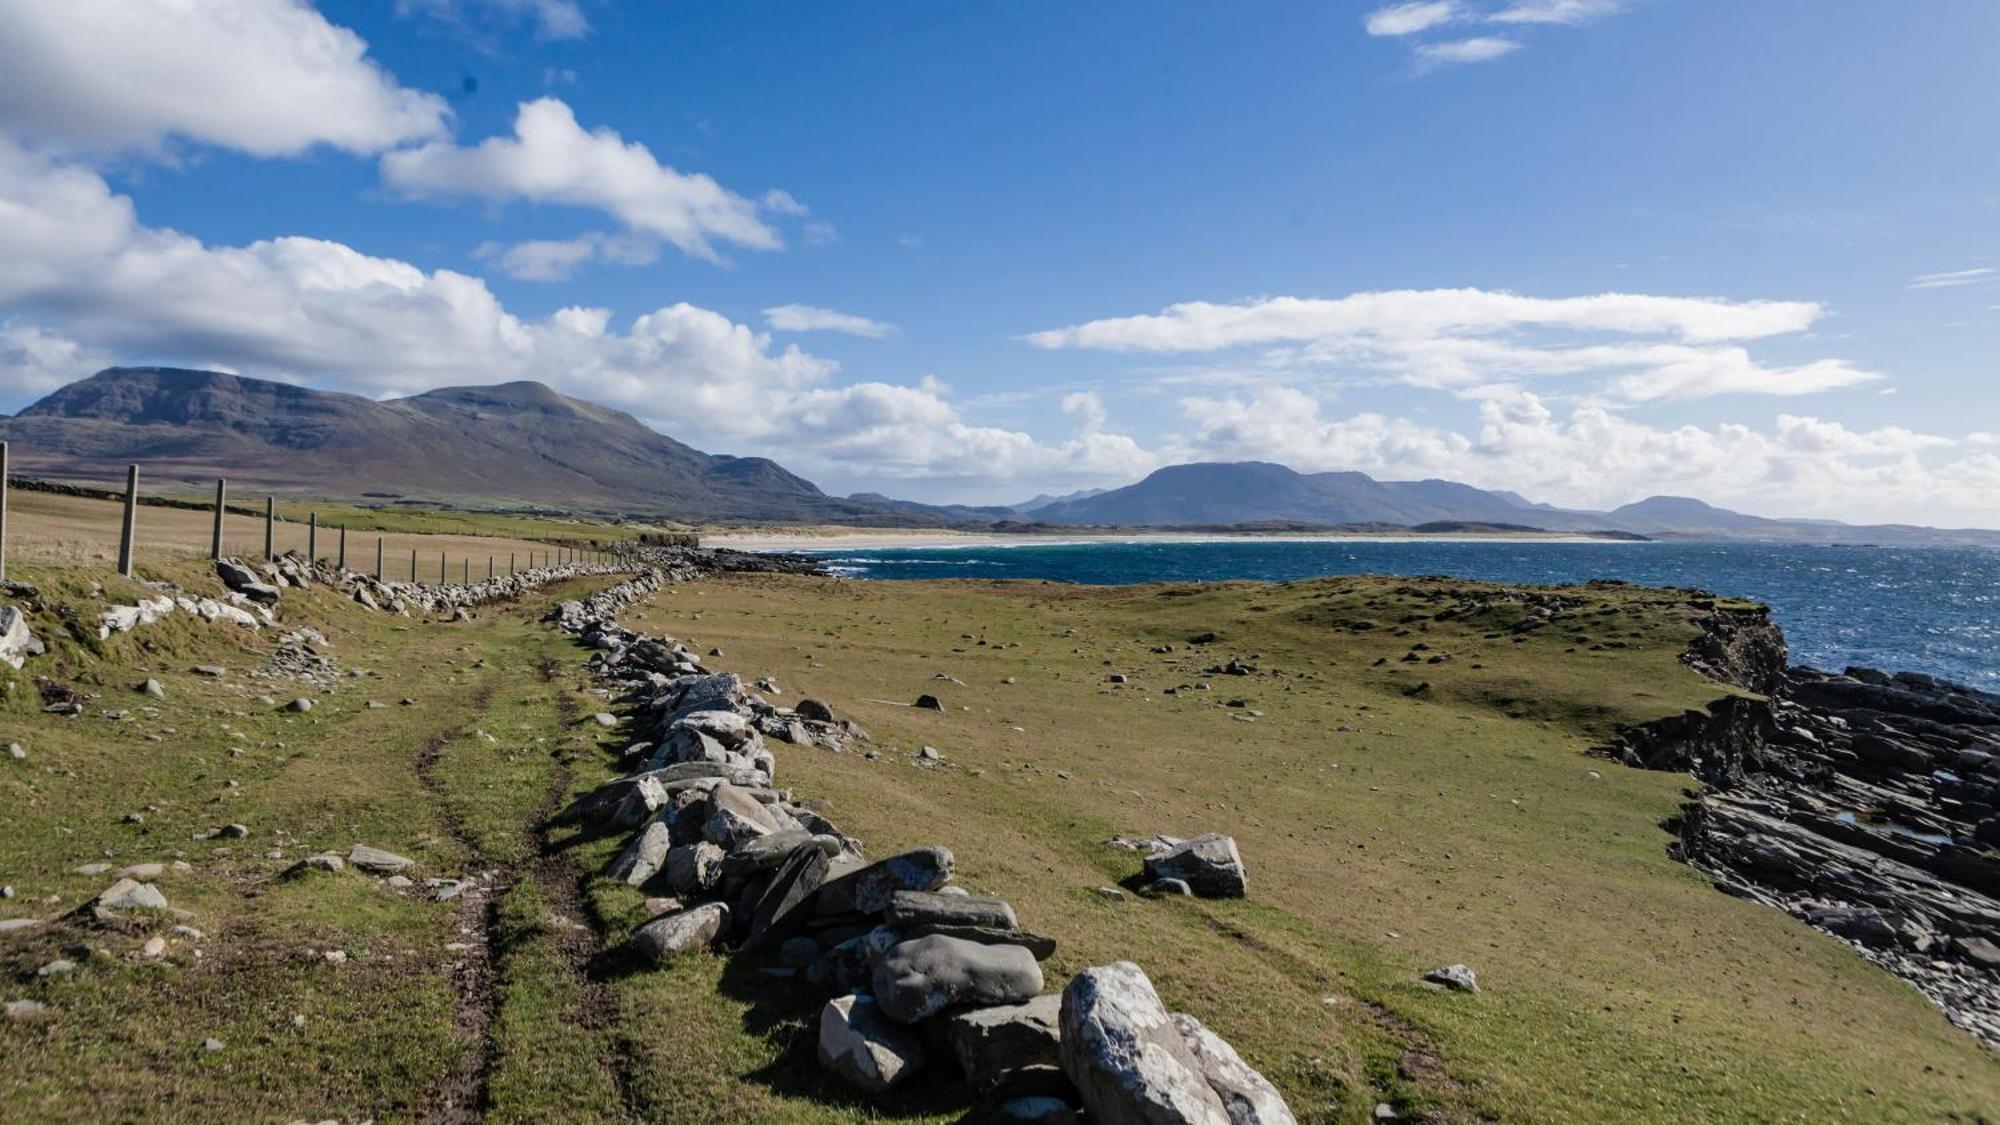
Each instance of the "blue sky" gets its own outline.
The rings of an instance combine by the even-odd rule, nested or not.
[[[1986,2],[1447,0],[1400,4],[638,4],[593,0],[404,0],[396,4],[215,0],[191,16],[162,3],[0,1],[0,218],[0,373],[0,410],[112,362],[204,365],[377,396],[524,377],[618,406],[703,449],[773,455],[832,490],[985,501],[1127,481],[1175,460],[1257,458],[1392,477],[1445,476],[1571,505],[1609,506],[1663,491],[1765,513],[2000,525],[2000,144],[1995,143],[2000,7]]]

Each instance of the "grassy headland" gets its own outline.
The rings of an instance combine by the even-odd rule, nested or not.
[[[1026,925],[1060,940],[1049,977],[1119,957],[1142,962],[1171,1006],[1197,1013],[1283,1088],[1302,1120],[1363,1120],[1379,1099],[1448,1120],[1973,1120],[2000,1102],[2000,1065],[1905,985],[1780,913],[1723,896],[1664,853],[1685,778],[1628,770],[1581,755],[1615,726],[1696,706],[1722,691],[1678,664],[1698,611],[1685,595],[1609,585],[1572,591],[1564,626],[1512,632],[1531,607],[1475,583],[1349,578],[1275,585],[1079,588],[1040,583],[881,583],[743,576],[674,587],[627,615],[632,625],[724,650],[708,664],[780,681],[782,705],[812,694],[872,729],[877,756],[778,746],[780,779],[882,855],[909,844],[950,845],[965,885],[1012,900]],[[27,1120],[423,1119],[745,1121],[946,1120],[963,1108],[946,1089],[877,1108],[846,1095],[811,1064],[811,999],[735,960],[697,958],[658,972],[604,972],[595,955],[645,916],[640,892],[594,876],[619,842],[543,835],[546,811],[612,773],[618,739],[586,720],[609,705],[584,686],[581,651],[537,622],[560,588],[454,625],[369,613],[325,590],[285,592],[285,626],[321,628],[343,673],[332,690],[255,677],[278,634],[175,618],[100,642],[88,626],[98,609],[151,592],[96,568],[14,567],[43,593],[32,623],[54,651],[0,677],[0,743],[20,742],[25,759],[0,758],[0,882],[15,888],[0,916],[44,918],[41,928],[0,936],[0,999],[39,999],[46,1012],[0,1022],[0,1101]],[[1110,899],[1098,892],[1139,870],[1107,837],[1214,830],[1238,837],[1253,881],[1247,901]],[[66,917],[130,863],[176,863],[154,881],[189,914],[109,927]],[[361,842],[417,859],[412,888],[353,872],[280,877],[300,857]],[[1478,970],[1480,995],[1439,994],[1414,983],[1421,971],[1457,960]],[[90,696],[78,718],[42,714],[40,677]],[[194,593],[220,590],[198,562],[142,565]],[[434,902],[424,878],[482,876],[473,898]],[[321,701],[306,715],[276,706],[300,694]],[[921,693],[940,696],[942,713],[906,706]],[[1255,674],[1203,674],[1236,657]],[[164,683],[163,700],[134,691],[147,677]],[[234,822],[250,836],[206,838]]]

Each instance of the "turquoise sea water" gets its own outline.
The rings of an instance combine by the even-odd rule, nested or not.
[[[1850,664],[1926,672],[1989,690],[2000,690],[2000,551],[1972,548],[1906,548],[1695,542],[1513,543],[1441,540],[1416,542],[1288,542],[1128,543],[851,550],[817,553],[837,572],[872,579],[1022,579],[1101,584],[1160,581],[1285,580],[1340,574],[1448,575],[1511,584],[1564,584],[1609,577],[1649,585],[1691,586],[1768,603],[1789,639],[1794,662],[1837,670]]]

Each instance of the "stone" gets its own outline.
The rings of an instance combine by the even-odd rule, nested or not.
[[[413,867],[416,861],[368,845],[356,844],[347,856],[348,863],[361,870],[377,874],[395,874]]]
[[[93,905],[100,910],[120,911],[140,909],[167,909],[168,903],[163,893],[155,885],[130,879],[120,879],[93,900]]]
[[[141,947],[140,956],[145,959],[156,959],[164,955],[167,945],[165,938],[157,935],[148,939]]]
[[[875,966],[887,952],[901,942],[902,937],[886,927],[877,927],[862,934],[839,942],[823,952],[807,970],[807,980],[815,985],[838,992],[863,991],[870,987]]]
[[[632,886],[641,886],[654,878],[664,866],[671,847],[669,826],[662,820],[655,819],[646,825],[611,862],[606,872],[607,876]]]
[[[22,932],[38,927],[42,924],[40,919],[34,918],[9,918],[0,920],[0,935]]]
[[[739,749],[751,741],[756,733],[748,719],[732,710],[703,710],[686,715],[672,724],[675,728],[693,731],[707,736],[729,749]]]
[[[1031,1123],[1029,1125],[1078,1125],[1082,1120],[1074,1106],[1060,1098],[1036,1095],[1009,1099],[998,1105],[997,1112],[1003,1120]]]
[[[850,994],[830,999],[821,1011],[817,1057],[823,1068],[864,1093],[879,1094],[903,1084],[920,1072],[925,1060],[923,1049],[915,1034],[883,1018],[876,1000],[864,994]]]
[[[826,877],[830,860],[827,853],[809,840],[795,848],[776,871],[752,907],[744,948],[753,952],[771,949],[796,934],[810,915],[810,899]]]
[[[834,721],[834,713],[828,704],[816,698],[803,698],[794,708],[794,713],[802,719],[813,721],[830,723]]]
[[[786,939],[778,946],[777,957],[780,964],[793,969],[806,969],[819,959],[822,951],[820,944],[811,937],[797,936]]]
[[[40,966],[36,972],[36,976],[45,978],[70,974],[77,968],[76,963],[71,960],[58,958],[50,961]]]
[[[46,1010],[45,1005],[40,1002],[30,999],[17,999],[6,1002],[5,1007],[6,1016],[10,1019],[25,1019],[41,1014]]]
[[[1055,951],[1057,944],[1053,938],[1016,928],[1009,929],[981,926],[929,924],[910,927],[902,932],[909,938],[936,935],[947,936],[989,945],[1015,945],[1026,949],[1039,961],[1047,960]]]
[[[634,951],[655,964],[680,956],[712,948],[720,938],[729,917],[729,907],[722,903],[709,903],[649,921],[637,929],[630,940]]]
[[[0,606],[0,662],[17,670],[23,667],[28,657],[38,655],[43,651],[43,646],[33,635],[28,626],[25,613],[14,605]]]
[[[286,712],[299,713],[311,712],[315,705],[314,701],[308,698],[299,697],[292,700],[285,704],[283,708]]]
[[[1149,857],[1144,864],[1147,880],[1180,879],[1199,897],[1241,897],[1247,892],[1247,877],[1234,839],[1225,835],[1211,833],[1182,842],[1177,846]]]
[[[1050,994],[1036,997],[1024,1003],[963,1010],[944,1017],[945,1037],[968,1080],[980,1088],[996,1082],[1003,1073],[1029,1066],[1059,1065],[1060,995]]]
[[[1474,971],[1464,964],[1452,964],[1426,972],[1421,979],[1425,982],[1448,990],[1472,993],[1479,992]]]
[[[732,850],[723,861],[723,875],[730,878],[745,877],[771,871],[782,865],[794,850],[807,844],[816,844],[817,838],[805,829],[784,829],[768,835],[749,840]],[[829,856],[839,850],[836,842]]]
[[[900,890],[930,891],[945,885],[950,879],[953,867],[953,856],[949,849],[941,846],[932,846],[901,853],[828,881],[823,887],[816,901],[816,912],[822,916],[854,913],[872,915],[884,912],[894,892]]]
[[[139,692],[155,698],[165,699],[166,695],[165,687],[158,679],[149,678],[135,688]]]
[[[898,1022],[910,1024],[955,1007],[1013,1004],[1029,1000],[1042,990],[1043,974],[1031,953],[1018,946],[986,945],[935,934],[900,943],[883,956],[873,972],[873,992],[885,1015]]]
[[[703,841],[670,848],[665,861],[666,883],[676,894],[691,894],[711,889],[721,881],[725,856],[722,849],[711,843]]]
[[[1279,1095],[1220,1041],[1186,1017],[1178,1019],[1167,1012],[1142,969],[1128,961],[1079,971],[1062,994],[1059,1054],[1091,1122],[1103,1125],[1288,1125],[1295,1120]]]
[[[1147,886],[1148,892],[1157,895],[1168,896],[1191,897],[1195,892],[1185,880],[1176,878],[1160,878]]]
[[[609,712],[600,712],[593,715],[592,719],[599,727],[610,728],[618,725],[618,719],[616,715]]]
[[[28,756],[27,752],[23,746],[17,742],[12,742],[8,744],[7,750],[10,758],[17,761],[26,760]]]
[[[281,593],[278,588],[262,581],[253,570],[234,560],[218,560],[215,565],[218,576],[227,588],[263,605],[276,605]]]
[[[944,710],[942,703],[935,695],[923,694],[918,697],[913,706],[917,708],[940,712]]]
[[[346,863],[342,857],[334,853],[321,853],[303,857],[284,873],[288,876],[295,877],[314,871],[337,872],[344,870]]]
[[[980,927],[1011,930],[1019,926],[1013,907],[1000,899],[910,890],[899,890],[892,893],[884,915],[889,926],[902,929],[933,925]]]
[[[769,810],[744,788],[724,782],[711,789],[710,798],[711,812],[703,827],[703,835],[712,842],[732,850],[754,838],[778,832],[779,826]]]

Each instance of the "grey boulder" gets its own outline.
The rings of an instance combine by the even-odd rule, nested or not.
[[[682,955],[712,948],[718,940],[727,922],[729,909],[724,903],[710,903],[655,919],[639,927],[632,935],[631,945],[638,954],[656,964]]]
[[[349,864],[361,870],[377,874],[397,874],[415,865],[414,860],[363,844],[356,844],[351,850],[347,858]]]
[[[884,1019],[875,1000],[864,994],[849,994],[832,999],[822,1008],[819,1028],[818,1057],[821,1066],[864,1093],[882,1093],[907,1081],[923,1067],[924,1052],[914,1033]]]
[[[1183,881],[1195,895],[1202,897],[1241,897],[1247,892],[1247,876],[1235,842],[1230,836],[1211,833],[1188,840],[1145,860],[1145,875],[1150,882],[1173,879]]]
[[[641,886],[654,878],[663,868],[671,848],[669,825],[662,820],[656,819],[647,824],[610,863],[606,873],[609,877],[634,886]]]
[[[905,928],[930,925],[983,927],[1006,930],[1017,929],[1018,922],[1012,907],[1000,899],[912,890],[899,890],[892,893],[885,912],[885,919],[892,927]]]
[[[986,945],[938,934],[900,943],[883,956],[873,972],[873,992],[885,1015],[898,1022],[910,1024],[956,1007],[1015,1004],[1025,1002],[1040,992],[1044,979],[1039,965],[1029,951],[1018,946]]]
[[[1053,1066],[1059,1063],[1060,1019],[1060,996],[1053,994],[1038,996],[1024,1003],[963,1010],[944,1017],[945,1037],[967,1079],[982,1087],[998,1081],[1002,1075],[1031,1066]]]
[[[666,881],[669,888],[680,894],[689,894],[710,889],[720,881],[725,854],[716,845],[702,841],[673,847],[667,854],[665,862]]]
[[[885,910],[897,890],[932,891],[949,881],[953,866],[953,855],[947,847],[931,846],[896,855],[861,868],[826,883],[816,901],[816,912],[821,915],[858,914],[879,914]]]
[[[1295,1120],[1278,1093],[1219,1039],[1190,1018],[1168,1014],[1142,969],[1127,961],[1078,972],[1062,994],[1059,1056],[1092,1122],[1114,1125],[1289,1125]]]

